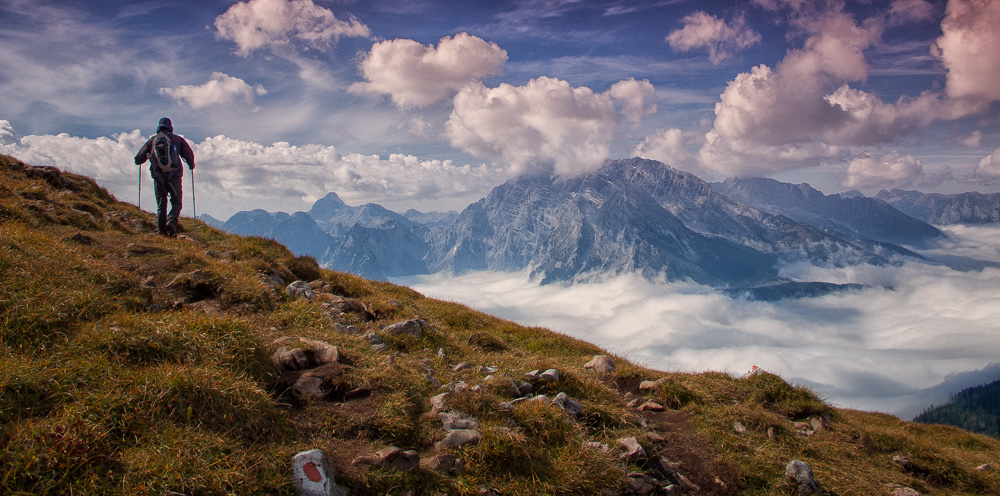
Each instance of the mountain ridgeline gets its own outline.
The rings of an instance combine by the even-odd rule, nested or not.
[[[374,204],[349,207],[333,192],[316,202],[309,211],[290,214],[257,210],[237,213],[219,227],[232,233],[273,238],[300,254],[313,256],[326,267],[379,279],[447,271],[458,274],[476,270],[529,271],[543,282],[569,281],[607,273],[639,272],[648,277],[693,281],[733,292],[781,288],[780,294],[795,295],[802,288],[777,274],[780,264],[805,261],[820,265],[887,264],[896,256],[918,256],[901,245],[920,247],[944,237],[938,229],[874,198],[825,195],[807,185],[792,185],[764,179],[733,180],[715,185],[656,161],[634,158],[608,161],[599,171],[574,178],[517,177],[493,189],[487,196],[458,213],[396,213]]]

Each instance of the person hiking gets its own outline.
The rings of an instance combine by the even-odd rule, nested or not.
[[[195,157],[192,149],[186,140],[181,136],[174,134],[171,119],[164,117],[158,121],[156,134],[147,140],[134,158],[135,164],[140,165],[149,160],[151,175],[154,181],[154,189],[157,206],[157,221],[159,234],[175,238],[178,231],[177,227],[182,206],[182,182],[183,170],[181,159],[185,161],[191,171],[195,168]],[[170,205],[169,213],[167,210],[168,196]]]

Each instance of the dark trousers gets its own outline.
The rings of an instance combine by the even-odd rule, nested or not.
[[[177,225],[182,207],[182,176],[175,174],[165,178],[153,173],[155,195],[157,206],[157,214],[158,230],[160,234],[167,234],[167,224]],[[168,198],[169,198],[170,208],[169,213],[167,209]]]

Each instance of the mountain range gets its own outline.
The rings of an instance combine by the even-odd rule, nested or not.
[[[806,184],[795,185],[762,178],[736,179],[710,184],[694,175],[651,160],[634,158],[609,161],[595,173],[572,178],[524,176],[509,180],[460,212],[396,213],[375,204],[348,206],[334,192],[317,201],[308,212],[287,213],[258,210],[238,212],[218,227],[232,233],[273,238],[299,254],[313,256],[324,266],[378,280],[444,271],[459,274],[474,270],[529,271],[544,283],[576,280],[606,273],[641,272],[644,276],[697,282],[733,292],[766,290],[770,297],[803,293],[802,285],[779,276],[778,266],[802,261],[824,266],[889,263],[902,257],[920,257],[910,249],[930,246],[945,237],[938,228],[895,207],[905,196],[911,204],[921,203],[912,196],[882,192],[894,201],[854,194],[826,195]],[[977,205],[977,212],[1000,212],[997,203],[985,195]],[[956,210],[944,197],[927,208]],[[812,285],[803,294],[812,294],[818,286]],[[961,199],[971,206],[976,197]]]

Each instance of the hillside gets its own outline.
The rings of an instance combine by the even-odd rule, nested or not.
[[[948,404],[930,408],[918,415],[914,420],[918,422],[953,425],[974,432],[1000,439],[1000,380],[991,383],[968,388],[952,395]]]
[[[591,360],[607,353],[592,345],[543,329],[523,327],[452,303],[428,299],[410,289],[319,268],[316,261],[264,238],[234,236],[184,218],[178,239],[154,236],[153,216],[115,199],[90,179],[0,156],[0,461],[0,494],[297,494],[290,466],[297,452],[321,448],[338,485],[352,495],[405,494],[497,495],[660,494],[723,495],[795,494],[797,483],[784,475],[792,459],[808,464],[825,495],[905,494],[903,487],[933,495],[1000,494],[1000,475],[982,465],[1000,463],[1000,441],[949,427],[905,422],[888,415],[832,408],[810,391],[762,371],[737,378],[717,371],[698,374],[658,372],[612,356],[614,368]]]

